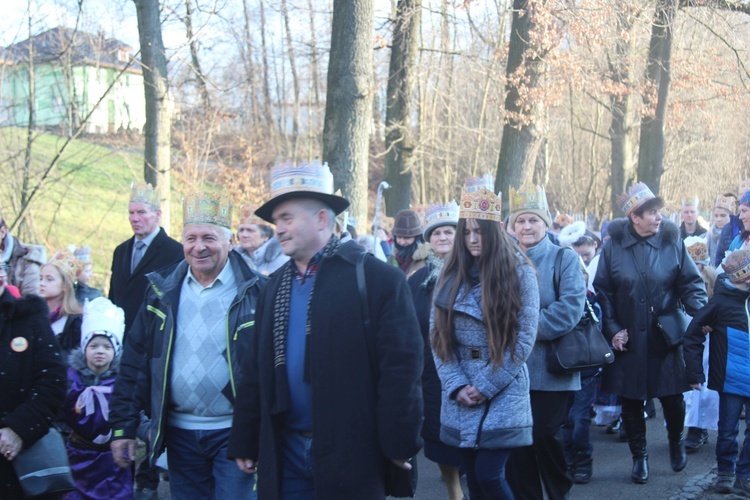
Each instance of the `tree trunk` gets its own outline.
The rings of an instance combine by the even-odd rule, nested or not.
[[[186,35],[190,50],[192,71],[194,72],[205,112],[207,115],[211,108],[210,98],[207,87],[207,80],[201,68],[198,52],[196,37],[193,31],[192,22],[193,15],[192,10],[191,0],[185,0],[186,12],[185,24],[186,28]]]
[[[286,0],[281,0],[281,7],[285,28],[288,59],[289,59],[292,79],[294,96],[293,95],[292,140],[291,157],[293,161],[297,161],[297,154],[299,135],[300,107],[300,89],[299,80],[297,72],[292,41],[290,23]]]
[[[159,195],[162,215],[160,224],[170,231],[170,147],[172,107],[168,93],[167,62],[162,38],[159,1],[155,0],[134,0],[136,7],[144,82],[146,112],[144,166],[144,180],[154,186]]]
[[[647,184],[657,196],[660,191],[660,183],[663,170],[664,142],[664,125],[670,81],[671,45],[673,33],[673,25],[676,13],[677,0],[658,0],[652,29],[646,77],[649,86],[644,93],[643,99],[646,110],[641,122],[638,163],[638,180]]]
[[[373,37],[374,7],[372,0],[334,0],[328,73],[326,108],[323,137],[323,158],[330,166],[334,176],[335,185],[351,203],[350,212],[356,219],[358,228],[362,234],[367,226],[367,211],[369,136],[371,125],[373,50],[371,45]]]
[[[399,0],[394,28],[387,91],[386,128],[385,148],[387,152],[385,158],[385,179],[392,187],[384,192],[387,214],[392,217],[400,210],[410,207],[412,177],[415,161],[414,155],[415,141],[413,128],[411,122],[415,64],[418,46],[418,31],[421,15],[421,0]]]
[[[264,0],[260,0],[260,23],[261,41],[262,61],[264,114],[265,114],[266,119],[269,132],[273,130],[274,122],[270,92],[270,82],[267,44],[266,39],[266,29],[265,6]]]
[[[534,91],[540,83],[544,68],[543,53],[540,47],[532,47],[530,34],[537,28],[532,7],[545,8],[546,1],[514,0],[508,59],[506,71],[507,80],[505,106],[506,114],[498,162],[495,191],[502,191],[504,213],[508,211],[509,203],[508,191],[511,186],[518,189],[533,173],[542,141],[536,123],[540,116],[541,102],[528,102],[528,98],[521,95],[528,95],[529,90]]]

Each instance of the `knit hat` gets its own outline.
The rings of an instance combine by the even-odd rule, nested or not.
[[[422,227],[420,218],[416,211],[408,209],[405,209],[400,211],[396,214],[394,226],[392,232],[393,236],[406,237],[415,237],[422,234]]]
[[[732,252],[728,252],[722,262],[722,267],[732,283],[741,283],[750,273],[750,248],[746,248],[744,249],[739,249]],[[733,262],[730,265],[730,260]]]
[[[429,240],[431,234],[433,230],[439,227],[449,225],[457,228],[459,217],[459,206],[453,199],[451,202],[444,205],[436,203],[427,208],[424,217],[424,225],[423,236],[425,240]]]
[[[81,264],[69,250],[59,250],[51,257],[47,264],[57,267],[63,274],[69,278],[72,283],[75,283],[77,274],[80,268]]]
[[[94,336],[101,335],[107,337],[113,345],[116,355],[121,351],[125,327],[124,310],[116,306],[109,300],[103,297],[99,297],[93,300],[85,302],[83,310],[83,317],[81,327],[81,349],[85,350],[88,344]]]
[[[714,208],[721,208],[727,210],[730,214],[734,214],[736,210],[736,198],[729,196],[725,196],[720,193],[717,197]]]
[[[183,200],[183,224],[211,224],[229,229],[231,229],[233,205],[228,195],[224,193],[209,193],[200,192],[189,193]]]
[[[544,188],[540,186],[529,186],[516,191],[512,186],[510,189],[510,207],[511,215],[509,220],[509,224],[512,229],[518,216],[524,213],[532,213],[536,215],[544,221],[548,228],[551,227],[551,218]]]
[[[334,194],[333,184],[333,176],[326,162],[322,164],[317,159],[312,162],[296,165],[290,162],[282,163],[271,168],[271,199],[257,209],[255,213],[264,220],[273,223],[272,214],[277,205],[285,201],[296,198],[311,198],[321,201],[331,208],[337,216],[349,206],[349,201],[342,197]]]
[[[696,264],[707,265],[709,264],[709,255],[706,240],[701,237],[695,236],[691,236],[684,239],[684,244],[688,253]]]
[[[647,185],[641,182],[635,184],[618,198],[618,204],[621,210],[628,216],[639,208],[645,203],[650,200],[656,198],[653,193]]]

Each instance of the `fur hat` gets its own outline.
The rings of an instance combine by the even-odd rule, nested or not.
[[[107,337],[111,342],[115,350],[115,356],[121,351],[125,327],[124,310],[116,306],[109,300],[103,297],[99,297],[93,300],[85,302],[83,310],[83,317],[81,327],[81,349],[85,351],[86,347],[93,337],[99,335]]]
[[[422,234],[422,227],[420,217],[416,211],[408,209],[400,210],[396,215],[392,232],[393,236],[406,237],[415,237]]]

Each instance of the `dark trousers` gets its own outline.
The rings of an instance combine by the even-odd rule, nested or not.
[[[544,498],[542,486],[549,500],[563,499],[569,492],[573,483],[566,473],[567,469],[563,443],[560,430],[567,419],[573,393],[569,391],[530,391],[530,397],[533,420],[533,445],[513,449],[508,462],[506,477],[516,498],[520,500],[536,500]]]
[[[150,442],[146,440],[146,458],[139,464],[135,478],[137,489],[146,489],[155,490],[158,488],[160,480],[160,473],[161,469],[155,465],[151,465],[149,459],[151,448]]]
[[[668,434],[668,438],[670,442],[676,442],[682,439],[682,435],[684,427],[685,411],[685,405],[682,393],[675,395],[659,397],[662,408]],[[640,400],[629,399],[622,397],[622,406],[623,418],[628,418],[637,421],[638,426],[634,433],[639,434],[642,426],[644,445],[645,447],[645,420],[643,413],[646,401]],[[631,430],[627,428],[629,439]],[[640,421],[644,421],[641,427]]]
[[[573,392],[573,402],[568,414],[568,418],[562,429],[565,445],[565,450],[568,463],[573,464],[582,457],[590,459],[594,450],[590,440],[591,410],[594,403],[597,383],[599,379],[597,370],[581,373],[581,390]]]
[[[505,478],[505,468],[511,449],[480,449],[462,448],[460,451],[462,464],[466,474],[470,500],[513,500],[514,496]]]

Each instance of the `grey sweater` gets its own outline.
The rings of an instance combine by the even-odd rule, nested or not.
[[[518,313],[516,359],[512,361],[510,352],[506,351],[502,365],[498,368],[489,362],[489,351],[481,304],[481,284],[469,289],[467,285],[460,289],[454,304],[443,304],[437,293],[431,316],[431,330],[434,323],[434,307],[446,308],[451,306],[458,314],[453,315],[456,341],[456,355],[453,360],[445,363],[435,356],[436,368],[442,385],[441,440],[452,446],[467,448],[508,448],[526,446],[532,444],[532,419],[529,395],[529,374],[525,361],[531,351],[535,338],[539,313],[537,284],[534,269],[519,255],[518,275],[520,280],[522,306]],[[489,399],[483,404],[473,407],[462,406],[449,396],[464,385],[475,385],[480,392]]]
[[[566,334],[574,328],[582,316],[586,291],[586,286],[580,263],[580,258],[572,249],[563,252],[560,274],[559,299],[556,299],[553,279],[554,265],[557,252],[560,248],[545,237],[537,245],[526,250],[526,254],[536,266],[540,299],[540,310],[536,342],[527,363],[531,380],[530,389],[540,391],[574,391],[580,389],[580,377],[579,373],[569,374],[553,374],[547,370],[547,352],[550,347],[550,341]]]

